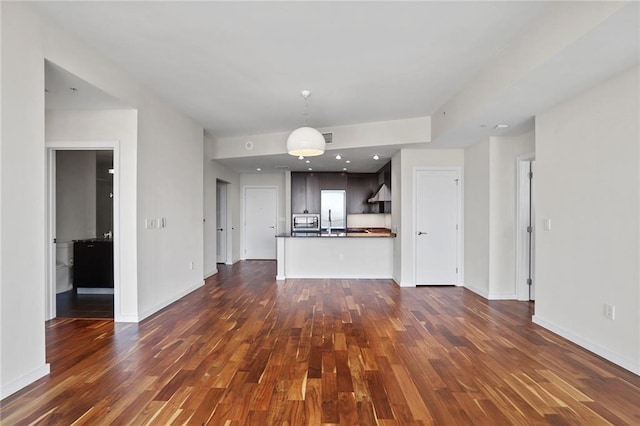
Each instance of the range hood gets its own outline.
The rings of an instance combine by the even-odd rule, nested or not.
[[[387,186],[383,183],[380,186],[373,197],[368,199],[369,204],[370,203],[374,203],[378,202],[391,201],[391,195],[390,191]]]

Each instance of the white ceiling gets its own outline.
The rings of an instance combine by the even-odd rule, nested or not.
[[[492,61],[505,47],[528,31],[552,6],[553,2],[175,2],[42,2],[37,5],[61,24],[204,126],[206,133],[218,138],[290,131],[299,126],[304,103],[299,93],[303,89],[311,89],[309,126],[324,127],[431,115]],[[534,109],[557,101],[559,93],[565,94],[577,89],[629,65],[629,54],[638,43],[627,38],[637,36],[637,19],[635,15],[632,26],[635,33],[614,28],[593,42],[596,47],[616,46],[606,58],[612,63],[597,60],[600,52],[590,51],[587,43],[573,50],[572,62],[559,60],[505,95],[505,108],[495,108],[469,120],[465,137],[472,142],[490,131],[507,111],[514,124],[530,127]],[[259,158],[224,161],[239,170],[256,170]],[[319,167],[336,169],[328,155],[316,160]],[[363,160],[372,153],[367,150],[357,150],[349,153]],[[443,140],[434,142],[433,147],[445,147],[457,144]],[[262,159],[272,166],[291,158]],[[571,73],[585,67],[584,58],[591,58],[588,72]],[[556,82],[553,77],[557,68],[564,77]]]
[[[126,103],[107,94],[98,88],[49,61],[45,61],[45,108],[54,110],[85,109],[122,109],[131,108]]]

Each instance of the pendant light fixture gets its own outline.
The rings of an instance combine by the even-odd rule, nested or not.
[[[290,155],[297,156],[302,156],[306,157],[322,155],[325,150],[325,140],[323,135],[317,130],[306,125],[306,120],[308,116],[310,90],[304,90],[300,93],[305,100],[305,106],[303,114],[303,126],[293,131],[289,136],[287,140],[287,150]]]

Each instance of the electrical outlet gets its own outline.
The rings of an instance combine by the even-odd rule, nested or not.
[[[344,260],[344,256],[343,253],[340,253],[339,256],[339,260],[342,261]]]
[[[607,319],[614,320],[615,318],[615,306],[613,305],[605,304],[605,307],[604,314]]]
[[[145,219],[145,228],[148,229],[152,229],[156,228],[156,220],[152,218],[149,218]]]

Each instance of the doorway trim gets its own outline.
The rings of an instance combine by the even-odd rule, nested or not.
[[[113,166],[114,170],[113,179],[113,227],[114,261],[114,321],[118,321],[121,316],[120,299],[120,192],[120,141],[51,141],[45,142],[46,156],[46,192],[45,196],[46,210],[45,249],[46,270],[45,289],[46,302],[45,307],[45,320],[56,318],[56,284],[55,280],[56,274],[56,253],[53,242],[55,237],[55,223],[56,217],[54,208],[55,204],[51,196],[55,192],[56,162],[56,151],[82,150],[86,151],[109,150],[113,151]]]
[[[229,182],[220,179],[216,179],[216,263],[232,264],[230,254],[230,241],[231,227],[229,226],[230,220],[228,196],[229,196]],[[219,223],[225,229],[224,236],[225,237],[224,246],[224,262],[219,262],[218,241],[219,234],[217,232]],[[219,200],[224,200],[221,206],[218,202]],[[218,212],[222,212],[221,217],[218,217]],[[221,197],[217,196],[221,193]]]
[[[458,279],[455,285],[462,286],[464,282],[464,222],[464,218],[463,214],[464,210],[464,188],[463,171],[462,167],[456,166],[439,167],[429,166],[418,166],[413,169],[412,183],[413,187],[413,200],[412,213],[413,211],[411,238],[412,238],[412,259],[413,263],[412,268],[412,276],[413,287],[417,286],[417,229],[418,187],[417,182],[418,176],[418,172],[425,171],[451,171],[456,172],[458,181],[457,190],[457,221],[458,225],[457,240],[457,257]]]
[[[528,238],[526,229],[529,219],[529,182],[527,177],[530,162],[535,160],[535,152],[526,154],[516,157],[517,164],[516,183],[517,192],[516,197],[517,203],[516,226],[516,277],[515,287],[518,300],[523,301],[529,301],[529,289],[527,284],[528,272],[528,253],[529,255]],[[535,234],[535,225],[533,231]]]

